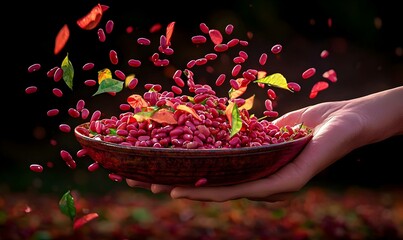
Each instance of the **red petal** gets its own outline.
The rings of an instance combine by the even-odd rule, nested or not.
[[[337,80],[337,76],[336,72],[332,69],[329,70],[325,72],[324,72],[322,76],[325,78],[329,79],[332,82],[336,82]]]
[[[83,29],[86,30],[91,30],[95,28],[99,23],[102,17],[103,12],[103,8],[101,4],[97,4],[88,14],[78,20],[77,21],[78,26]]]
[[[67,24],[65,24],[60,30],[57,35],[55,41],[54,54],[57,55],[64,47],[69,38],[70,34],[70,32]]]
[[[329,84],[327,82],[323,81],[320,81],[316,83],[315,84],[312,88],[310,93],[309,98],[313,99],[314,98],[317,96],[318,92],[324,90],[328,88]]]
[[[90,213],[86,215],[84,215],[84,216],[80,218],[75,220],[73,225],[73,229],[75,230],[81,227],[88,222],[98,217],[98,214],[96,213]]]
[[[169,23],[166,29],[166,38],[167,46],[171,45],[170,44],[170,40],[172,36],[175,24],[175,22],[171,22],[170,25]]]

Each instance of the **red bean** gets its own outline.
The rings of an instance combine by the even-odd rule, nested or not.
[[[92,172],[96,171],[99,167],[99,164],[96,162],[92,163],[91,165],[89,165],[87,169],[88,169],[88,171]]]
[[[232,24],[228,24],[225,28],[225,31],[227,35],[231,35],[234,29],[234,26]]]
[[[41,69],[41,65],[38,63],[37,63],[30,65],[28,68],[28,72],[31,73],[37,71]]]
[[[116,182],[121,182],[123,179],[121,176],[113,173],[111,173],[108,175],[110,179]]]
[[[245,40],[240,40],[239,43],[241,46],[248,46],[249,44],[249,42]]]
[[[275,100],[277,96],[276,95],[275,91],[272,89],[268,89],[267,92],[268,97],[272,100]]]
[[[94,68],[95,64],[91,62],[89,62],[85,64],[82,66],[82,68],[85,72],[86,71],[90,70]]]
[[[30,166],[30,170],[36,172],[40,173],[41,172],[43,171],[43,166],[42,166],[39,164],[31,164]]]
[[[89,110],[87,108],[83,108],[81,111],[81,118],[85,120],[86,119],[88,118],[89,114]]]
[[[150,45],[151,43],[152,42],[148,39],[143,37],[141,37],[137,39],[137,43],[141,45]]]
[[[268,56],[266,53],[262,53],[259,59],[260,66],[261,64],[262,66],[266,64]]]
[[[62,124],[59,125],[60,132],[61,131],[67,133],[69,133],[71,131],[71,127],[67,124],[62,123]]]
[[[207,40],[207,38],[205,36],[201,35],[196,35],[198,36],[193,36],[191,39],[192,43],[197,44],[202,44],[206,42]]]
[[[302,77],[303,79],[307,79],[311,77],[316,73],[316,69],[314,68],[309,68],[302,73]]]
[[[274,45],[271,49],[271,52],[274,54],[279,54],[282,50],[282,45],[278,44]]]
[[[91,86],[89,87],[94,86],[97,84],[96,80],[90,79],[86,80],[85,79],[84,84],[87,86]]]
[[[85,101],[82,99],[81,99],[77,101],[76,106],[77,111],[82,111],[82,110],[85,106]]]
[[[90,121],[93,122],[99,120],[101,116],[101,111],[99,110],[95,110],[97,111],[94,111],[91,117]]]
[[[113,31],[114,25],[114,24],[113,20],[108,20],[105,26],[106,33],[109,34]]]
[[[234,77],[238,75],[242,67],[240,64],[238,64],[234,66],[231,73]]]
[[[196,63],[196,61],[195,60],[191,60],[187,63],[186,67],[187,65],[187,68],[192,68]]]
[[[67,162],[69,161],[73,161],[73,158],[71,154],[66,150],[62,150],[64,149],[60,150],[60,155],[63,160]]]
[[[213,53],[209,53],[205,55],[205,58],[210,61],[211,60],[215,60],[217,58],[217,54]]]
[[[86,156],[87,154],[87,150],[85,149],[81,149],[77,151],[76,156],[80,158]]]
[[[47,111],[47,116],[51,117],[55,116],[59,114],[59,110],[57,109],[52,109]]]
[[[217,44],[214,46],[214,50],[217,52],[224,52],[228,50],[228,45],[226,44]]]
[[[109,55],[110,62],[115,65],[118,64],[118,56],[116,51],[114,50],[110,50]]]
[[[216,80],[215,84],[217,85],[215,86],[221,86],[224,82],[226,78],[226,75],[224,74],[220,74]]]
[[[36,92],[37,92],[38,88],[35,86],[30,86],[26,88],[25,91],[26,94],[32,94]]]
[[[326,50],[323,50],[320,55],[322,59],[323,58],[327,58],[329,54],[330,53]]]
[[[100,42],[105,42],[106,40],[106,36],[104,30],[101,28],[100,27],[97,31],[98,38]]]
[[[47,77],[52,78],[53,78],[55,72],[58,67],[56,66],[52,68],[48,71],[47,72]]]
[[[55,71],[53,77],[54,81],[57,82],[58,82],[62,79],[63,75],[63,69],[58,67]]]
[[[119,106],[120,110],[125,111],[127,111],[131,109],[131,106],[128,104],[120,104]]]
[[[301,89],[301,87],[298,83],[294,82],[288,82],[287,85],[288,88],[295,92],[299,92]]]
[[[128,87],[129,89],[133,89],[137,86],[138,82],[138,79],[137,78],[133,78],[129,83]]]
[[[171,89],[175,94],[180,95],[182,93],[182,89],[179,87],[174,85],[170,87],[172,88]]]
[[[266,99],[264,103],[265,105],[266,110],[270,111],[274,110],[273,109],[272,101],[270,99]]]
[[[134,59],[130,59],[129,61],[128,59],[128,65],[132,67],[137,67],[141,66],[141,61],[139,60]]]
[[[245,62],[245,58],[238,56],[233,58],[233,62],[236,64],[241,64]]]
[[[114,71],[115,76],[121,80],[125,80],[126,76],[122,71],[117,69],[117,70]]]
[[[53,88],[52,92],[55,96],[60,97],[64,96],[63,95],[63,92],[58,88]]]
[[[216,29],[210,29],[208,33],[212,42],[216,45],[221,44],[223,40],[223,37],[220,31]]]
[[[238,39],[231,39],[227,44],[228,47],[231,48],[237,45],[238,43],[239,45],[240,40]]]
[[[200,23],[199,28],[200,26],[200,29],[203,33],[208,34],[209,32],[209,27],[204,23]]]

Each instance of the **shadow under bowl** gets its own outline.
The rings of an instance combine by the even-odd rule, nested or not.
[[[141,147],[127,146],[95,139],[80,133],[79,128],[88,126],[88,122],[75,127],[74,132],[77,140],[90,158],[112,173],[116,174],[122,177],[139,181],[166,185],[185,186],[194,186],[201,179],[207,180],[203,186],[218,186],[236,184],[259,179],[270,175],[295,158],[312,138],[312,133],[300,138],[286,142],[255,147],[208,149],[155,148],[149,147]]]

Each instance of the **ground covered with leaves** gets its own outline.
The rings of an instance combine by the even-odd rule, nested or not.
[[[34,240],[47,239],[168,239],[332,239],[403,239],[403,193],[402,189],[380,190],[352,187],[341,190],[332,190],[319,187],[311,187],[299,194],[290,207],[273,210],[268,209],[266,203],[238,200],[221,203],[198,202],[186,200],[172,200],[164,196],[152,195],[148,193],[130,189],[113,192],[106,195],[87,195],[73,191],[77,213],[77,217],[84,216],[90,213],[98,213],[97,217],[73,230],[73,221],[61,212],[59,206],[60,196],[49,194],[11,193],[0,196],[0,239],[30,239]]]

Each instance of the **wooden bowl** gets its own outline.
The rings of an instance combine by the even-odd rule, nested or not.
[[[193,149],[139,147],[127,146],[95,139],[80,133],[77,129],[89,123],[85,123],[76,127],[74,132],[77,140],[86,151],[88,156],[93,160],[109,171],[122,177],[150,183],[181,186],[193,186],[202,179],[206,183],[202,186],[217,186],[235,184],[259,179],[267,176],[273,173],[296,157],[312,137],[312,133],[298,139],[281,143],[254,147],[211,149]]]

